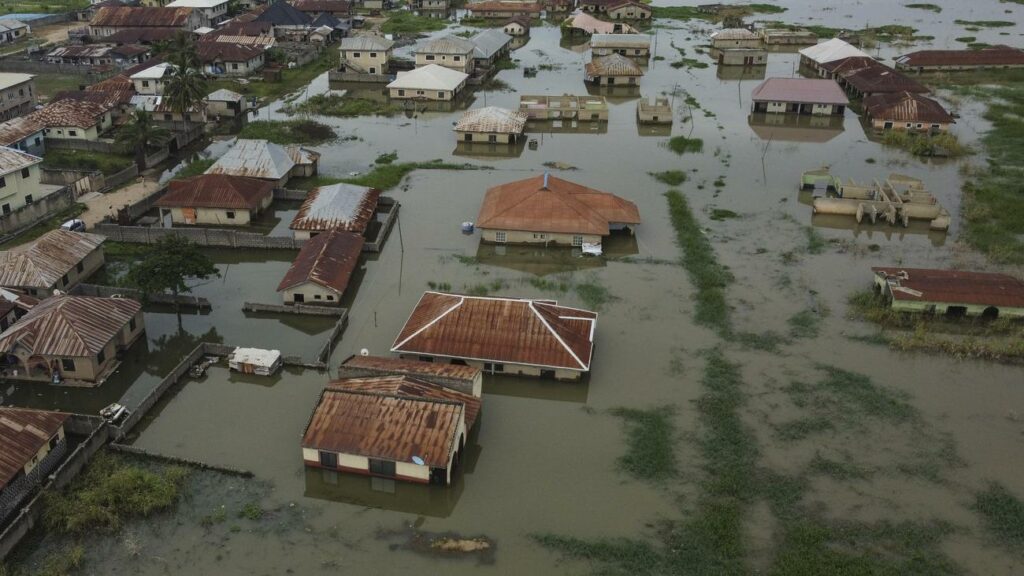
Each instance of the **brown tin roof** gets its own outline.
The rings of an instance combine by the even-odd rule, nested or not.
[[[70,415],[65,413],[18,408],[0,407],[0,491],[4,488],[60,429]]]
[[[50,102],[56,102],[62,100],[72,100],[96,103],[105,108],[111,109],[117,106],[129,104],[135,93],[134,87],[129,82],[129,85],[116,87],[112,85],[106,89],[98,90],[73,90],[58,92]]]
[[[264,47],[257,45],[223,42],[200,42],[196,45],[199,62],[206,63],[219,61],[232,62],[247,62],[255,58],[264,52]]]
[[[17,345],[24,346],[34,355],[73,357],[92,357],[103,349],[141,309],[141,303],[130,299],[75,296],[62,294],[44,300],[0,336],[0,351],[10,351]]]
[[[154,203],[159,207],[193,207],[258,210],[265,199],[273,195],[274,183],[261,179],[224,175],[205,174],[183,179],[170,181],[168,192]]]
[[[305,242],[295,260],[277,287],[278,292],[307,282],[311,282],[341,293],[346,289],[352,274],[357,267],[364,240],[361,235],[344,231],[333,230],[316,235]]]
[[[477,368],[467,365],[427,362],[388,357],[353,355],[342,363],[342,367],[366,370],[382,374],[400,374],[412,376],[432,376],[469,381],[474,380],[482,372]]]
[[[849,101],[842,89],[833,79],[780,78],[776,77],[765,80],[752,91],[752,100],[756,102],[786,102],[843,105],[847,105]]]
[[[335,229],[359,233],[363,233],[374,216],[378,203],[380,193],[378,189],[342,183],[318,187],[309,192],[288,228],[295,230],[320,231]]]
[[[522,180],[511,182],[488,189],[477,219],[477,226],[486,229],[515,230],[554,233],[608,235],[611,223],[640,224],[640,217],[636,205],[613,194],[592,189],[548,174],[544,174]]]
[[[457,400],[449,399],[452,392],[408,377],[397,377],[404,382],[392,384],[355,383],[343,380],[330,384],[322,393],[303,435],[302,447],[408,463],[416,456],[432,467],[447,467],[450,454],[455,450],[459,425],[464,419],[470,396]]]
[[[42,131],[45,127],[43,123],[37,119],[29,116],[19,116],[0,123],[0,146],[8,147],[13,145],[36,133]]]
[[[93,234],[58,229],[50,231],[33,242],[7,251],[0,252],[0,286],[15,288],[19,287],[50,288],[64,275],[68,273],[105,241],[105,237]]]
[[[639,77],[644,75],[643,69],[631,59],[616,53],[610,55],[594,57],[585,67],[585,74],[589,77],[620,76],[630,76]]]
[[[138,27],[134,28],[123,28],[110,35],[103,37],[102,41],[106,43],[112,43],[120,45],[127,44],[151,44],[156,42],[170,39],[183,31],[180,27]]]
[[[893,92],[905,92],[925,93],[929,92],[928,88],[903,74],[885,65],[870,59],[865,59],[869,61],[862,66],[855,66],[837,71],[836,75],[840,77],[851,86],[860,92],[867,94]]]
[[[112,104],[105,104],[93,101],[70,99],[65,99],[48,103],[42,108],[31,113],[31,117],[49,127],[73,127],[85,129],[95,126],[101,123],[102,116],[113,108]]]
[[[425,292],[395,341],[391,352],[418,354],[584,371],[590,368],[597,314],[589,311],[559,306],[550,301],[492,297],[479,297],[433,292]]]
[[[993,66],[1024,65],[1024,50],[1004,45],[997,45],[978,50],[922,50],[897,57],[895,61],[900,65],[911,67],[961,66]]]
[[[128,90],[134,93],[134,85],[130,78],[122,73],[85,87],[85,91],[112,91],[116,92],[120,90]]]
[[[183,28],[188,24],[192,10],[191,8],[141,7],[116,6],[99,8],[89,24],[94,27],[117,27],[121,28],[142,27],[156,27]]]
[[[877,275],[883,275],[889,280],[890,290],[894,300],[907,301],[934,302],[956,304],[972,304],[984,306],[1024,307],[1024,281],[1005,274],[949,270],[888,267],[873,267],[872,271]]]
[[[907,92],[898,93],[882,93],[869,96],[864,99],[863,105],[869,116],[873,118],[901,122],[942,123],[954,123],[954,118],[936,101],[923,95]]]
[[[475,424],[481,408],[482,400],[472,395],[425,381],[409,375],[387,375],[385,376],[354,378],[345,378],[333,380],[326,386],[330,389],[357,391],[418,398],[445,400],[461,403],[465,405],[466,430],[472,429]]]
[[[335,14],[347,14],[350,10],[350,3],[345,0],[295,0],[292,5],[297,9],[304,12],[325,12]]]

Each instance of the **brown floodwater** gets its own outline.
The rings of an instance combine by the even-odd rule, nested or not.
[[[598,283],[612,296],[601,306],[592,374],[581,384],[486,377],[481,427],[470,439],[467,466],[451,488],[413,486],[304,470],[298,445],[302,429],[328,373],[289,369],[272,378],[240,377],[216,366],[201,380],[184,382],[162,401],[140,431],[134,445],[155,452],[253,471],[256,480],[197,481],[197,494],[172,515],[135,527],[143,553],[133,559],[115,538],[86,553],[90,572],[143,574],[408,573],[587,573],[587,565],[564,561],[531,541],[531,533],[546,532],[582,537],[653,537],[651,522],[680,515],[677,499],[692,501],[701,463],[690,439],[699,432],[692,402],[701,395],[702,350],[723,344],[714,333],[693,323],[693,287],[682,268],[661,185],[647,173],[683,169],[690,177],[681,187],[724,265],[737,277],[727,293],[737,330],[787,333],[787,318],[812,306],[830,311],[817,338],[793,341],[774,354],[725,345],[728,356],[742,365],[749,399],[743,417],[757,435],[763,466],[797,474],[817,452],[844,456],[879,472],[864,480],[841,481],[815,476],[806,498],[831,517],[864,520],[947,520],[965,529],[948,538],[941,549],[969,573],[1019,574],[1024,562],[988,542],[972,506],[973,493],[994,479],[1022,497],[1024,368],[892,351],[847,337],[873,333],[873,327],[845,319],[847,295],[870,285],[870,266],[890,264],[921,266],[985,265],[960,243],[960,162],[921,160],[868,139],[855,113],[848,110],[841,124],[794,123],[783,136],[766,139],[763,118],[751,117],[749,94],[762,77],[793,76],[798,56],[773,52],[765,69],[749,75],[668,66],[680,56],[711,62],[694,48],[706,42],[706,24],[664,21],[656,29],[656,56],[636,93],[615,93],[605,126],[531,126],[537,149],[459,148],[451,131],[459,110],[349,119],[318,118],[349,138],[319,146],[321,173],[337,176],[368,171],[378,154],[396,151],[400,161],[446,160],[490,167],[481,171],[417,171],[390,194],[402,203],[400,221],[381,254],[367,261],[347,298],[351,317],[330,365],[363,348],[384,355],[427,283],[449,283],[456,292],[487,284],[499,294],[556,298],[567,305],[584,306],[573,286]],[[127,356],[120,373],[98,390],[62,390],[18,385],[3,391],[5,402],[90,412],[119,397],[134,403],[198,340],[267,347],[311,359],[331,328],[330,321],[243,314],[243,300],[276,301],[274,289],[293,255],[286,252],[214,252],[222,276],[195,289],[215,305],[211,313],[178,317],[169,311],[146,312],[148,343]],[[554,174],[634,200],[644,220],[634,240],[618,243],[608,259],[582,259],[570,252],[484,247],[458,230],[461,221],[474,221],[486,188],[541,172],[546,161],[574,167]],[[869,375],[881,387],[905,392],[920,416],[913,428],[885,425],[797,443],[778,442],[772,426],[798,413],[782,388],[791,381],[820,378],[819,363]],[[948,234],[814,217],[796,189],[801,172],[825,166],[844,178],[867,180],[896,172],[922,178],[954,218]],[[980,41],[1018,43],[1022,7],[991,1],[967,3],[939,0],[941,15],[874,0],[853,3],[783,0],[788,12],[770,18],[851,28],[888,23],[906,23],[935,38],[918,46],[955,47],[957,36],[974,35]],[[513,53],[521,68],[498,73],[509,89],[477,92],[459,105],[516,107],[520,94],[585,94],[582,68],[589,54],[579,41],[563,42],[556,27],[535,27],[528,43]],[[654,486],[619,472],[615,461],[626,449],[622,425],[606,410],[621,406],[645,408],[676,405],[680,485]],[[488,560],[430,557],[378,535],[409,529],[487,537],[497,544]],[[637,98],[675,94],[676,121],[669,133],[703,138],[704,152],[678,156],[665,147],[667,134],[638,129],[634,117]],[[220,503],[236,505],[245,489],[275,512],[264,528],[202,527],[197,519]],[[770,560],[775,526],[763,508],[753,507],[749,519],[752,569]],[[954,131],[971,144],[987,129],[980,103],[939,97],[961,114]],[[940,462],[944,483],[898,472],[901,462]],[[1019,27],[965,32],[955,20],[1014,20]],[[807,226],[827,241],[822,254],[807,253]],[[887,60],[912,48],[883,45],[870,51]],[[949,442],[959,462],[939,459],[934,446]],[[541,291],[529,279],[539,277],[569,290]],[[321,76],[298,99],[330,89]],[[732,210],[738,217],[712,222],[711,209]],[[526,79],[521,66],[554,65]],[[283,118],[279,103],[262,112],[262,118]],[[688,93],[701,108],[683,104]]]

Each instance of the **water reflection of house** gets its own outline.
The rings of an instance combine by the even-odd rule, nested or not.
[[[420,517],[447,518],[452,514],[466,485],[462,474],[456,474],[449,485],[443,486],[397,481],[391,478],[358,474],[349,474],[324,468],[306,467],[304,497],[348,504],[356,507],[388,510]],[[475,434],[471,434],[463,458],[463,469],[466,474],[481,452],[481,447],[472,441]]]
[[[400,375],[365,378],[346,378],[333,381],[323,391],[303,434],[302,451],[306,466],[420,483],[450,484],[455,470],[461,466],[468,433],[477,422],[481,405],[480,398],[409,376]]]
[[[99,235],[58,229],[50,231],[30,244],[20,246],[0,253],[0,286],[22,291],[32,296],[43,298],[50,296],[54,290],[67,290],[86,279],[104,264],[104,253],[101,245],[106,239]]]
[[[844,118],[835,116],[809,116],[754,113],[748,116],[748,124],[758,137],[766,141],[781,141],[822,143],[830,141],[844,131]]]
[[[534,120],[528,121],[526,128],[526,133],[536,134],[540,134],[540,143],[544,142],[544,134],[606,134],[608,131],[608,122],[586,121],[579,121],[575,119],[567,119],[565,120],[546,120],[548,121]]]
[[[289,227],[293,232],[295,238],[299,240],[312,238],[321,233],[333,230],[339,230],[361,234],[365,234],[374,218],[378,205],[380,193],[378,189],[342,183],[338,183],[315,188],[309,192],[299,208]]]
[[[164,209],[170,212],[172,224],[191,225],[248,225],[259,213],[268,208],[273,200],[274,184],[270,181],[253,178],[215,174],[204,174],[184,179],[170,181],[168,191],[154,205],[160,209],[162,223]]]
[[[62,461],[67,451],[64,426],[70,415],[65,413],[4,407],[0,407],[0,524],[17,510],[19,506]]]
[[[469,142],[461,141],[457,142],[452,154],[470,158],[490,159],[509,158],[517,158],[521,156],[527,145],[527,138],[522,138],[513,144],[493,144],[485,142]]]
[[[143,333],[144,327],[141,303],[125,298],[106,298],[75,296],[60,294],[47,299],[35,306],[20,320],[0,335],[0,350],[6,357],[5,375],[10,378],[47,381],[68,380],[87,385],[98,385],[116,368],[118,352],[131,346]]]
[[[740,48],[757,49],[762,47],[762,38],[757,34],[744,28],[727,28],[712,33],[710,37],[712,47],[718,49],[725,49],[729,48],[733,49]]]
[[[780,78],[769,78],[756,87],[751,93],[752,111],[756,113],[782,113],[806,115],[831,115],[842,116],[849,101],[842,89],[835,81],[828,79]]]
[[[277,287],[285,304],[308,303],[320,305],[338,305],[358,264],[363,245],[365,241],[361,234],[337,230],[331,230],[313,237],[304,243],[295,260]]]
[[[763,65],[761,66],[717,66],[716,77],[722,80],[759,80],[765,78],[767,66]]]
[[[844,215],[814,213],[811,217],[810,224],[816,228],[847,231],[851,232],[853,237],[868,242],[881,238],[887,241],[903,241],[908,235],[919,236],[926,236],[933,247],[941,247],[945,245],[948,236],[945,232],[932,229],[928,222],[917,220],[911,220],[907,226],[894,227],[888,226],[880,227],[869,222],[858,223],[856,220]],[[809,206],[813,204],[813,193],[808,191],[802,191],[799,196],[800,203]]]
[[[888,267],[874,267],[874,289],[889,301],[890,308],[896,311],[930,314],[942,314],[953,317],[976,316],[993,319],[998,317],[1013,318],[1024,318],[1024,281],[1006,274],[949,270]]]
[[[616,104],[622,104],[637,99],[642,95],[639,84],[629,85],[600,85],[593,83],[585,83],[586,89],[589,95],[602,97],[608,102]]]
[[[427,291],[423,295],[396,339],[391,351],[402,357],[434,362],[465,364],[481,369],[486,373],[499,373],[577,381],[590,370],[597,316],[595,312],[559,306],[555,301],[497,297],[477,297]]]

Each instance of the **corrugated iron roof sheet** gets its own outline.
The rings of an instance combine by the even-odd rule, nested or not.
[[[407,89],[412,90],[418,89],[425,90],[445,90],[454,91],[470,77],[462,72],[435,64],[431,64],[406,72],[399,72],[395,80],[388,84],[387,88]]]
[[[590,44],[592,48],[650,48],[651,36],[644,34],[628,34],[606,33],[598,33],[591,36]]]
[[[857,58],[858,64],[848,67],[838,66],[835,75],[841,78],[858,91],[865,94],[892,92],[905,92],[925,93],[929,92],[928,88],[899,72],[883,64],[872,59]],[[841,62],[854,59],[845,59]]]
[[[243,100],[244,96],[238,93],[225,89],[219,89],[207,95],[207,101],[226,102],[238,102]]]
[[[834,80],[826,79],[780,78],[769,78],[756,87],[753,91],[751,96],[753,101],[768,102],[788,102],[841,105],[848,105],[849,101],[841,87]]]
[[[993,66],[1024,65],[1024,50],[1003,45],[999,45],[977,50],[923,50],[896,57],[895,62],[899,65],[914,67],[957,66]]]
[[[362,35],[364,36],[348,37],[342,39],[340,45],[340,50],[372,50],[385,51],[389,50],[393,47],[394,42],[385,38],[375,35]]]
[[[29,244],[10,250],[0,252],[0,286],[13,288],[26,287],[47,289],[55,285],[60,278],[74,268],[105,241],[105,237],[93,234],[56,229],[51,231]]]
[[[481,399],[472,395],[445,387],[408,375],[386,375],[375,377],[345,378],[333,380],[328,384],[327,389],[365,392],[415,398],[446,400],[464,404],[467,430],[472,429],[475,424],[481,408]]]
[[[449,54],[456,55],[471,54],[474,50],[474,44],[468,40],[453,36],[444,36],[439,38],[426,40],[417,45],[416,50],[417,53],[439,54]]]
[[[256,45],[218,41],[216,42],[205,42],[197,43],[196,48],[197,55],[201,63],[208,63],[217,61],[234,62],[247,62],[256,58],[264,52],[264,47],[261,45]]]
[[[136,7],[120,6],[118,7],[105,7],[98,9],[89,24],[94,27],[118,27],[122,28],[139,27],[156,27],[185,28],[189,22],[192,8],[144,7]]]
[[[252,177],[273,180],[278,180],[287,176],[296,163],[282,146],[273,143],[266,140],[246,139],[236,139],[234,146],[218,159],[205,173],[210,174],[221,174]]]
[[[334,229],[360,233],[364,232],[368,224],[373,218],[377,207],[380,191],[372,188],[341,183],[317,187],[308,193],[289,227],[294,230],[324,231]]]
[[[64,100],[72,100],[93,102],[99,104],[105,108],[112,109],[118,106],[129,104],[134,93],[134,88],[130,86],[116,88],[112,87],[105,90],[81,90],[65,91],[57,93],[50,101],[53,102]]]
[[[333,230],[316,235],[304,243],[295,260],[277,287],[279,292],[307,282],[313,283],[333,290],[340,294],[344,292],[357,265],[365,240],[361,235],[337,230]]]
[[[890,120],[896,122],[947,123],[951,123],[956,120],[936,101],[923,95],[907,92],[899,93],[884,93],[871,95],[864,99],[863,105],[869,116],[878,119]]]
[[[17,322],[0,335],[0,351],[8,352],[18,345],[25,347],[34,355],[70,357],[92,357],[98,354],[125,326],[141,309],[141,303],[130,299],[75,296],[60,293],[44,300]]]
[[[32,80],[34,76],[29,74],[6,72],[0,72],[0,90],[4,90]]]
[[[512,37],[506,34],[500,29],[491,28],[480,32],[470,38],[470,40],[474,45],[474,57],[479,58],[490,58],[509,45],[512,41]]]
[[[265,9],[255,20],[258,22],[269,22],[277,26],[305,26],[311,24],[312,18],[304,12],[300,11],[284,0],[278,0]]]
[[[567,26],[573,28],[595,35],[602,34],[613,34],[617,26],[621,26],[629,31],[634,29],[627,24],[614,23],[600,20],[584,12],[581,12],[570,16],[563,22],[563,26]]]
[[[605,77],[609,76],[618,77],[622,76],[633,77],[639,77],[644,75],[643,69],[631,59],[616,53],[605,56],[598,56],[593,58],[585,67],[585,73],[587,77]]]
[[[44,124],[37,119],[29,116],[20,116],[0,123],[0,146],[6,147],[11,146],[41,131],[45,128]]]
[[[542,4],[514,1],[510,1],[488,0],[489,1],[475,2],[468,3],[463,7],[467,10],[473,12],[494,12],[529,13],[540,14],[543,10]]]
[[[608,235],[611,223],[640,224],[640,217],[636,205],[613,194],[593,189],[551,175],[541,175],[488,188],[478,216],[477,226],[486,229],[511,230],[552,233]]]
[[[824,42],[802,49],[798,52],[803,56],[815,62],[819,65],[841,59],[851,57],[870,57],[869,55],[845,41],[837,38],[833,38]]]
[[[513,111],[503,108],[490,106],[466,111],[456,124],[454,131],[465,132],[498,133],[519,134],[523,133],[528,117],[527,113],[517,110]]]
[[[370,371],[384,375],[395,374],[414,376],[434,376],[471,382],[477,378],[482,372],[473,366],[445,363],[426,362],[389,357],[352,355],[342,363],[343,367]]]
[[[502,363],[520,364],[588,372],[590,366],[597,313],[559,306],[552,302],[511,298],[479,297],[431,292],[425,292],[392,346],[392,352],[432,355]]]
[[[109,46],[105,46],[74,45],[70,46],[66,46],[55,48],[45,55],[50,58],[67,58],[71,59],[82,58],[96,58],[106,56],[113,48]]]
[[[893,299],[898,300],[958,304],[971,304],[985,306],[1024,307],[1024,281],[1005,274],[949,270],[888,267],[873,267],[872,271],[889,279]]]
[[[123,28],[114,33],[103,38],[104,42],[120,44],[133,44],[157,42],[170,39],[181,32],[181,28],[175,27],[141,27],[137,28]]]
[[[95,126],[101,123],[103,115],[109,112],[114,106],[109,103],[103,103],[92,101],[72,99],[65,99],[48,103],[42,108],[30,113],[32,118],[42,123],[47,127],[73,127],[85,129]]]
[[[0,147],[0,175],[5,175],[42,162],[42,158],[12,148]]]
[[[726,28],[712,33],[710,37],[714,40],[755,40],[759,38],[759,36],[753,32],[744,28]]]
[[[235,176],[204,174],[184,179],[170,181],[168,192],[154,203],[159,207],[195,207],[258,210],[265,199],[271,197],[273,193],[274,183],[266,180]]]
[[[4,488],[58,432],[70,415],[66,413],[5,407],[0,407],[0,491]]]
[[[447,467],[450,454],[455,450],[459,425],[465,418],[465,404],[452,400],[346,389],[340,385],[328,387],[323,391],[303,436],[302,447],[408,463],[416,456],[432,467]]]

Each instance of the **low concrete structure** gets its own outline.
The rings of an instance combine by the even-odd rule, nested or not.
[[[497,107],[487,107],[469,110],[459,119],[454,129],[460,142],[481,142],[501,144],[507,144],[514,143],[522,137],[528,117],[526,113],[521,111],[515,111]]]
[[[650,55],[650,36],[643,34],[626,34],[618,33],[606,34],[592,34],[590,43],[593,57],[615,54],[632,58],[646,60]]]
[[[717,61],[720,66],[763,66],[767,64],[768,55],[767,51],[763,49],[739,48],[733,49],[719,49]]]
[[[818,38],[816,34],[806,29],[794,29],[796,30],[773,28],[764,28],[759,31],[761,37],[765,45],[813,45],[818,42]]]
[[[891,308],[895,311],[954,317],[977,316],[992,319],[999,318],[1024,318],[1024,281],[1005,274],[947,270],[892,267],[873,267],[875,290],[888,300]]]
[[[721,49],[735,49],[739,48],[758,49],[762,47],[762,38],[757,34],[744,28],[728,28],[712,33],[710,37],[712,48]]]
[[[823,79],[783,78],[769,78],[754,89],[751,96],[753,112],[784,113],[807,115],[843,115],[849,101],[842,89],[835,81]]]
[[[538,95],[521,95],[519,109],[527,114],[530,120],[567,120],[604,121],[608,120],[608,105],[606,99],[602,96],[576,96],[567,94],[560,96]]]
[[[919,72],[1019,68],[1024,67],[1024,50],[1003,45],[998,45],[976,50],[926,50],[914,52],[900,56],[895,59],[896,69]]]
[[[920,179],[898,174],[890,174],[883,182],[859,183],[852,180],[845,182],[829,173],[827,169],[805,171],[801,177],[801,188],[817,191],[811,203],[814,213],[842,215],[854,217],[858,223],[868,220],[873,224],[880,219],[892,225],[898,224],[907,227],[912,219],[928,221],[930,229],[942,231],[949,229],[951,219],[949,213],[927,189]]]
[[[652,102],[646,99],[639,101],[637,107],[637,119],[642,124],[672,124],[674,119],[672,109],[668,97],[656,97]]]

